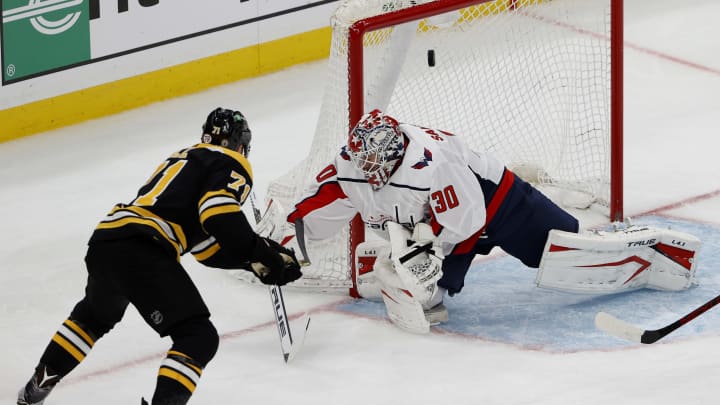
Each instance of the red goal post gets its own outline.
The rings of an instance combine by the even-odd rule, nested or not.
[[[443,129],[464,137],[472,149],[494,152],[525,179],[533,182],[561,205],[605,207],[610,221],[622,220],[622,84],[623,0],[344,0],[332,18],[333,32],[325,94],[309,157],[269,187],[267,197],[279,210],[276,220],[282,228],[285,214],[320,169],[327,164],[347,138],[349,130],[365,111],[379,107],[404,122]],[[307,244],[313,265],[295,285],[325,290],[345,290],[356,296],[354,247],[365,239],[365,224],[357,217],[335,240]]]

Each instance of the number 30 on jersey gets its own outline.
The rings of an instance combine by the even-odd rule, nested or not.
[[[430,197],[432,201],[433,211],[437,213],[441,213],[454,208],[459,205],[459,201],[452,185],[450,185],[441,190],[439,190],[432,193]]]

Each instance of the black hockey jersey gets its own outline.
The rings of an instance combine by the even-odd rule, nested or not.
[[[179,260],[181,255],[191,252],[197,260],[211,267],[230,268],[245,268],[258,238],[240,208],[252,189],[252,172],[250,164],[242,154],[223,147],[202,143],[179,151],[173,154],[162,163],[139,190],[137,196],[128,204],[117,204],[95,229],[90,241],[119,239],[137,235],[147,235],[162,245]]]

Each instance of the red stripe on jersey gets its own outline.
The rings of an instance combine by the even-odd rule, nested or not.
[[[514,182],[515,175],[506,168],[496,191],[486,209],[486,220],[483,227],[463,242],[461,242],[454,247],[452,254],[465,254],[470,252],[484,231],[487,226],[493,219],[506,197]]]
[[[296,205],[295,210],[288,215],[287,221],[294,224],[297,219],[301,219],[303,218],[313,211],[328,205],[339,199],[346,199],[347,197],[337,182],[329,182],[320,186],[316,194],[307,198]]]
[[[474,246],[477,240],[479,239],[483,232],[485,227],[483,226],[481,229],[472,235],[467,239],[465,241],[461,242],[454,247],[452,254],[465,254],[470,252]]]
[[[487,213],[486,220],[485,224],[483,228],[487,226],[492,220],[499,209],[512,186],[514,182],[515,175],[509,170],[505,170],[505,171],[498,187],[487,208]]]
[[[437,220],[432,210],[430,210],[430,225],[434,235],[437,236],[439,235],[443,228],[443,227]]]

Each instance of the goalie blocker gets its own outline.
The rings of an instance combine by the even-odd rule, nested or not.
[[[631,226],[626,229],[610,232],[596,231],[577,234],[554,230],[550,232],[544,250],[536,280],[538,287],[578,293],[608,294],[644,288],[671,291],[685,290],[693,284],[696,268],[695,257],[701,245],[700,240],[692,235],[672,230],[645,226]]]

